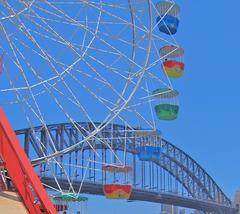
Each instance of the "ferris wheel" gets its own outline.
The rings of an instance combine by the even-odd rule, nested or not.
[[[108,1],[98,0],[64,0],[60,1],[52,0],[34,0],[28,1],[16,0],[4,1],[0,2],[0,69],[1,73],[0,82],[0,101],[15,128],[30,127],[42,155],[31,154],[31,160],[40,169],[43,162],[47,164],[57,182],[57,177],[54,173],[54,167],[60,167],[71,187],[72,182],[64,168],[64,156],[82,145],[87,145],[97,154],[91,143],[92,139],[99,140],[109,148],[114,158],[118,160],[118,165],[112,165],[112,157],[106,164],[100,157],[97,161],[89,159],[83,168],[87,169],[91,161],[101,165],[101,169],[108,173],[127,173],[131,171],[131,167],[126,167],[126,163],[114,153],[111,143],[104,142],[98,135],[103,130],[110,125],[115,123],[123,125],[134,131],[136,126],[149,130],[157,130],[156,120],[176,120],[179,109],[178,100],[178,91],[173,88],[171,79],[180,77],[184,69],[183,57],[184,51],[175,40],[174,35],[178,30],[180,7],[173,1],[133,0],[116,2],[112,0]],[[54,138],[49,131],[48,125],[56,123],[68,123],[78,131],[82,133],[82,138],[75,144],[58,149],[54,142]],[[65,193],[60,189],[55,189],[48,186],[54,200],[58,202],[58,210],[65,210],[68,205],[61,202],[78,201],[86,201],[87,199],[79,196],[81,189],[76,193],[73,187],[70,194]],[[51,146],[46,150],[34,126],[44,130]],[[13,113],[18,115],[18,121],[14,121]],[[61,195],[55,195],[58,191]]]

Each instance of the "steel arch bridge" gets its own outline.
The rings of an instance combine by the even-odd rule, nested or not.
[[[89,162],[88,159],[95,160],[100,157],[103,162],[107,162],[110,159],[111,153],[109,145],[113,148],[114,152],[120,156],[126,151],[124,158],[127,162],[131,162],[133,169],[133,191],[130,200],[133,201],[137,200],[168,204],[220,214],[232,214],[238,212],[233,206],[231,201],[224,193],[209,174],[192,158],[179,148],[164,139],[162,139],[158,133],[152,131],[142,137],[136,134],[140,129],[131,129],[122,125],[112,124],[107,126],[93,138],[69,151],[62,153],[56,157],[59,163],[67,163],[68,168],[67,173],[69,177],[73,182],[73,188],[77,189],[86,174],[81,192],[93,194],[103,195],[102,186],[106,178],[104,172],[98,170],[96,162]],[[46,163],[41,159],[44,155],[52,153],[53,149],[48,136],[49,133],[54,141],[57,151],[63,151],[83,139],[93,128],[92,124],[81,122],[74,125],[69,123],[48,125],[47,128],[41,126],[30,129],[17,130],[16,133],[23,145],[26,153],[32,162],[43,183],[55,187],[59,184],[63,190],[69,190],[69,182],[63,177],[64,173],[61,167],[56,167],[55,174],[60,182],[57,185]],[[137,146],[140,139],[148,142],[155,141],[161,144],[162,150],[161,160],[153,162],[139,161],[137,155]],[[88,162],[89,167],[86,173],[83,171]],[[39,146],[39,140],[44,147],[44,152]],[[80,165],[83,167],[72,169],[72,167]],[[114,156],[114,162],[118,162]]]

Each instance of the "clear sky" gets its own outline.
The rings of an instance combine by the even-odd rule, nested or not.
[[[185,49],[186,73],[177,86],[180,92],[180,101],[181,108],[179,119],[162,127],[164,137],[172,142],[185,151],[201,164],[220,186],[228,196],[232,198],[235,192],[240,186],[240,169],[239,164],[240,142],[239,138],[240,130],[240,56],[238,52],[240,45],[240,15],[239,11],[240,5],[240,0],[218,0],[186,1],[181,0],[176,1],[181,7],[181,23],[178,34],[176,36],[178,41]],[[159,212],[159,206],[140,202],[130,204],[121,202],[118,204],[100,199],[100,205],[89,208],[90,214],[99,213],[135,213],[142,214]],[[100,210],[106,202],[109,205],[107,209]],[[91,200],[88,205],[91,206]]]
[[[239,0],[231,0],[205,1],[178,1],[182,8],[182,24],[179,30],[179,40],[186,50],[185,58],[186,66],[186,74],[182,80],[181,85],[181,94],[180,98],[181,104],[181,113],[179,118],[173,126],[164,131],[165,137],[186,151],[204,167],[230,197],[240,185],[239,155],[240,147],[239,141],[240,107],[239,93],[240,69],[240,57],[238,51],[240,47],[240,31],[238,23],[240,16],[239,10],[240,4]]]

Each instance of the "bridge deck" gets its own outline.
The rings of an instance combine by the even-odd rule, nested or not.
[[[18,193],[5,191],[4,192],[0,192],[0,213],[16,214],[26,214],[28,213],[25,208],[23,204],[20,200],[19,196],[16,194]]]
[[[197,209],[218,214],[232,214],[238,213],[231,201],[208,173],[190,156],[182,150],[164,139],[157,133],[152,133],[148,136],[136,134],[142,129],[133,129],[124,125],[115,124],[111,124],[107,126],[92,139],[87,143],[80,144],[81,139],[86,140],[88,135],[95,130],[93,123],[77,122],[77,128],[70,123],[55,124],[47,126],[47,131],[45,126],[34,127],[34,130],[30,129],[23,129],[15,132],[21,140],[26,153],[31,156],[32,163],[42,179],[43,183],[52,187],[59,188],[55,181],[54,177],[58,176],[58,182],[63,190],[69,190],[69,178],[73,184],[73,187],[78,191],[81,182],[85,175],[84,171],[88,174],[82,187],[82,192],[93,194],[103,195],[102,185],[106,175],[101,172],[101,167],[94,163],[98,155],[100,160],[106,161],[112,159],[113,151],[120,157],[123,155],[133,167],[133,191],[130,200],[149,201],[157,203],[163,203]],[[141,161],[137,156],[139,145],[151,142],[157,145],[161,145],[161,156],[156,161]],[[46,155],[53,160],[54,156],[59,164],[50,161],[51,166],[45,165]],[[55,175],[52,174],[51,165],[55,168]],[[39,145],[44,145],[44,153]],[[92,147],[99,152],[97,156]],[[89,165],[88,169],[84,170],[88,163]],[[55,146],[51,146],[53,141]],[[114,159],[114,163],[119,162]],[[95,123],[97,127],[100,124]],[[41,143],[38,142],[41,138]],[[50,134],[52,141],[49,137]],[[64,171],[62,165],[64,165]]]
[[[143,190],[143,189],[134,188],[129,201],[144,201],[157,203],[172,204],[174,200],[174,205],[182,207],[197,209],[207,212],[212,212],[218,214],[235,214],[238,212],[233,208],[232,208],[219,204],[209,201],[203,201],[192,198],[187,197],[183,197],[173,193],[168,193],[164,192],[160,193],[152,191]],[[89,182],[84,182],[82,187],[81,192],[89,194],[98,195],[104,195],[103,190],[102,184]],[[47,177],[41,177],[42,182],[50,186],[57,188],[57,186],[53,178]],[[69,184],[67,180],[63,179],[58,179],[60,187],[64,190],[69,190]],[[73,187],[77,192],[81,184],[81,181],[73,181]]]

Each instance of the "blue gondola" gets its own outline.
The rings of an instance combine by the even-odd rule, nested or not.
[[[144,161],[156,161],[160,160],[161,154],[161,147],[145,145],[144,146],[140,146],[137,148],[138,156],[139,160]]]
[[[159,30],[164,33],[170,35],[176,34],[179,24],[179,20],[178,18],[168,14],[167,14],[163,17],[161,16],[157,17],[157,21]]]

